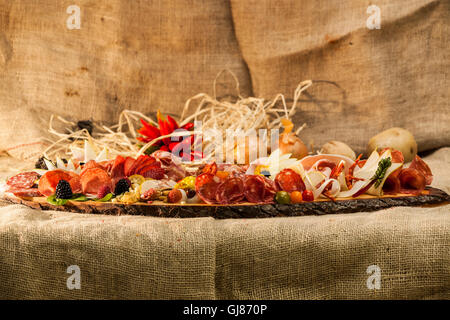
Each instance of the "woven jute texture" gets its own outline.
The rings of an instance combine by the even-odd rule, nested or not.
[[[43,148],[39,138],[45,136],[50,114],[60,115],[74,121],[92,119],[110,124],[117,122],[121,110],[128,108],[149,113],[160,109],[177,117],[188,98],[200,92],[213,93],[212,84],[218,72],[226,68],[235,73],[240,83],[241,94],[273,99],[276,94],[283,93],[289,98],[300,81],[309,79],[316,80],[303,96],[298,112],[294,118],[296,125],[308,124],[301,136],[307,144],[312,143],[317,147],[330,140],[342,140],[358,151],[364,151],[369,138],[380,131],[394,126],[407,128],[415,135],[421,151],[450,145],[449,78],[449,38],[450,4],[448,0],[377,0],[381,21],[380,29],[367,29],[369,2],[361,0],[352,1],[330,0],[236,0],[176,1],[82,0],[76,1],[81,13],[80,29],[68,30],[66,20],[71,16],[65,11],[74,1],[39,0],[0,1],[0,150],[8,150],[11,155],[22,158],[35,158]],[[219,80],[217,95],[235,94],[234,85],[226,78]]]
[[[211,218],[179,219],[127,216],[107,216],[33,210],[23,206],[3,204],[0,210],[0,298],[7,299],[277,299],[450,299],[450,205],[424,208],[400,207],[377,212],[284,218],[217,220]],[[435,176],[434,186],[450,192],[450,148],[442,148],[426,158]],[[69,290],[65,284],[70,276],[66,271],[72,265],[80,266],[81,288]],[[381,282],[378,290],[367,286],[367,281],[372,274],[366,272],[370,266],[379,270]],[[0,164],[8,163],[10,159],[0,159]],[[3,170],[2,177],[10,174]]]

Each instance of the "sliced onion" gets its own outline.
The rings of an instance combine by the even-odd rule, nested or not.
[[[324,190],[329,184],[331,181],[332,185],[330,191],[330,195],[333,197],[337,196],[337,195],[340,191],[340,186],[339,182],[335,179],[328,179],[324,181],[320,187],[314,190],[313,189],[314,198],[316,199],[322,194]]]

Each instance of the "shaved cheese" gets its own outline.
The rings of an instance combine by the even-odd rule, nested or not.
[[[56,170],[57,168],[52,162],[44,158],[44,163],[45,163],[47,168],[49,171]]]
[[[109,160],[107,158],[107,150],[105,146],[102,151],[99,153],[95,159],[98,162],[105,161]]]
[[[66,169],[66,165],[65,164],[59,156],[56,159],[56,166],[58,169],[62,169],[64,170]]]
[[[384,177],[381,182],[377,188],[375,188],[375,185],[372,185],[367,192],[367,193],[372,195],[381,196],[383,193],[383,189],[382,189],[385,182],[389,176],[390,175],[396,170],[402,166],[402,163],[392,163],[390,167],[387,170]]]
[[[364,188],[370,183],[376,172],[378,168],[380,161],[387,158],[392,158],[391,152],[389,149],[380,156],[377,151],[373,151],[369,158],[367,160],[364,166],[354,173],[355,178],[365,179],[362,181],[356,181],[351,189],[347,191],[340,192],[339,197],[351,197],[359,191]],[[375,188],[374,185],[370,187],[367,193],[375,195],[382,195],[382,186],[387,178],[390,174],[401,166],[401,164],[393,163],[388,169],[384,178],[382,182],[378,188]]]
[[[86,163],[91,160],[95,160],[96,158],[96,154],[89,142],[86,139],[84,142],[84,162]]]

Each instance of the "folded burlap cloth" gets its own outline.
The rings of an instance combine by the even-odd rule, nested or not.
[[[61,298],[68,299],[352,299],[419,299],[450,298],[450,206],[420,207],[399,207],[377,212],[284,218],[217,220],[211,218],[177,219],[130,216],[108,216],[33,210],[22,205],[4,205],[0,210],[0,298],[7,299]],[[442,148],[426,158],[434,174],[434,186],[450,192],[450,148]],[[73,283],[76,272],[67,273],[69,266],[79,266],[80,289],[68,289],[67,282]],[[10,163],[10,159],[2,159],[2,163]]]

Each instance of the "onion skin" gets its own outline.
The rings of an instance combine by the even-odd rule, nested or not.
[[[279,148],[282,154],[286,154],[290,153],[292,158],[302,159],[308,155],[308,149],[301,139],[296,136],[295,133],[281,133],[279,140]]]

